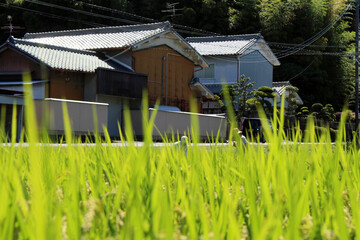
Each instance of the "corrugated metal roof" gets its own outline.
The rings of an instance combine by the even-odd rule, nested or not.
[[[286,93],[286,87],[291,86],[292,86],[290,82],[289,81],[286,81],[282,82],[273,82],[273,86],[272,89],[276,91],[279,94],[278,99],[278,103],[281,103],[281,96],[284,94],[288,95],[287,94],[289,93]],[[303,102],[300,96],[296,92],[296,99],[298,104],[301,105],[303,104]]]
[[[208,55],[239,55],[243,53],[250,47],[259,39],[263,37],[259,34],[248,34],[246,35],[240,35],[222,36],[200,37],[191,37],[186,39],[199,53],[205,56]]]
[[[273,82],[273,86],[272,89],[276,91],[280,94],[280,96],[286,91],[286,87],[288,86],[292,86],[291,85],[289,81],[284,81],[286,82]]]
[[[56,69],[75,71],[88,72],[94,72],[99,67],[111,69],[115,69],[110,63],[103,60],[98,57],[95,52],[70,49],[35,43],[17,39],[11,38],[6,42],[12,47],[21,51],[22,52],[27,54],[51,68]]]
[[[163,22],[159,23],[125,26],[107,27],[75,30],[38,33],[31,33],[25,34],[24,39],[28,41],[75,49],[84,50],[123,48],[135,45],[159,34],[169,31],[171,28],[170,22]]]

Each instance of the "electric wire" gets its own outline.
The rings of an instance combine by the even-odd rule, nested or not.
[[[269,45],[273,44],[287,46],[292,46],[286,50],[278,52],[276,58],[281,58],[286,56],[293,55],[306,47],[311,47],[311,43],[315,41],[324,34],[333,26],[334,26],[339,19],[347,12],[349,8],[352,3],[350,3],[336,19],[326,27],[311,38],[299,44],[279,43],[270,43]],[[114,20],[113,17],[106,16],[99,14],[89,13],[81,10],[77,10],[70,8],[61,6],[54,4],[45,3],[40,1],[28,0],[24,0],[28,2],[39,4],[55,8],[60,8],[64,10],[74,11],[78,13],[85,13],[88,15],[103,17]],[[351,54],[338,53],[312,52],[312,53],[301,52],[295,55],[318,55],[341,56],[348,56]],[[97,26],[101,25],[102,27],[107,25],[96,24],[92,24],[81,20],[77,20],[66,17],[62,17],[52,14],[45,13],[41,15],[43,15],[60,19],[65,19],[70,21],[81,22],[88,25]],[[31,11],[40,15],[42,12],[30,9],[27,9],[12,5],[6,4],[1,4],[0,6],[8,6],[24,10]],[[91,5],[94,7],[98,7],[102,8],[101,6],[95,5]],[[256,51],[255,54],[262,54]],[[142,17],[137,15],[133,15],[137,17]],[[188,34],[193,32],[187,31]],[[188,27],[190,30],[194,28]],[[148,18],[148,20],[154,20],[149,18]],[[258,61],[251,61],[254,62],[260,62]],[[216,46],[220,46],[217,43]],[[107,10],[108,8],[103,7]],[[334,45],[330,47],[335,47]],[[227,47],[226,45],[223,46]],[[340,47],[341,46],[335,46]],[[283,54],[286,53],[286,55]]]
[[[50,3],[48,3],[36,0],[23,0],[26,2],[30,3],[44,6],[53,8],[57,8],[63,10],[69,11],[71,12],[83,14],[89,16],[97,17],[105,19],[113,20],[114,21],[121,22],[129,24],[139,24],[139,22],[125,19],[117,18],[100,14],[94,13],[89,12],[72,8],[67,7],[54,4]]]
[[[302,74],[309,68],[310,68],[310,66],[319,58],[317,57],[313,59],[311,63],[310,61],[310,64],[307,66],[300,72],[294,76],[287,80],[289,82],[294,79],[301,75]]]
[[[87,6],[93,9],[97,9],[113,13],[125,15],[131,17],[136,18],[141,21],[145,21],[150,23],[155,22],[159,22],[158,20],[146,17],[145,17],[131,13],[126,12],[115,9],[113,9],[106,7],[98,5],[88,3],[78,0],[68,0],[66,1],[79,3],[85,6]],[[183,25],[172,23],[172,26],[176,29],[183,29],[189,31],[193,31],[210,35],[218,35],[220,34],[209,31],[204,30]],[[193,33],[191,32],[185,32],[188,33]]]
[[[80,23],[90,26],[95,27],[102,27],[107,26],[102,24],[89,22],[69,17],[56,15],[51,13],[48,13],[31,9],[9,4],[0,3],[0,7],[17,9],[26,11],[34,13],[38,15],[39,15],[51,18],[65,20],[73,22]]]
[[[355,54],[345,53],[340,53],[317,51],[311,51],[305,52],[304,48],[308,47],[317,48],[336,48],[345,49],[349,47],[345,46],[333,46],[311,45],[322,36],[340,20],[350,8],[353,3],[349,3],[339,16],[323,29],[307,40],[299,44],[282,43],[274,42],[268,42],[269,45],[282,48],[289,48],[286,50],[280,51],[277,56],[277,58],[282,58],[291,55],[317,55],[340,56],[352,56]],[[123,22],[130,24],[138,24],[139,22],[102,15],[103,14],[90,13],[80,10],[66,7],[54,4],[46,3],[40,1],[24,0],[24,1],[45,6],[74,12],[87,15]],[[68,17],[60,16],[35,10],[7,4],[0,3],[0,6],[5,7],[9,7],[17,9],[29,11],[41,15],[53,18],[62,19],[85,24],[91,26],[107,26],[102,24],[92,23]],[[137,18],[149,22],[158,22],[157,20],[136,15],[113,9],[111,9],[93,4],[84,3],[83,1],[69,0],[73,2],[80,2],[90,7],[102,10]],[[218,34],[199,29],[198,29],[181,25],[173,24],[174,28],[180,28],[190,30],[184,32],[191,34],[195,34],[191,31],[195,31],[204,33],[217,35]],[[317,57],[312,60],[313,61],[300,72],[287,81],[291,81],[305,72],[315,61],[319,57]],[[218,57],[210,56],[211,58],[220,59],[224,61],[237,62],[237,61],[230,60]],[[267,60],[263,61],[240,61],[243,63],[253,63],[266,62]],[[254,51],[246,55],[262,54],[260,52]]]
[[[141,22],[126,19],[115,17],[110,16],[96,13],[93,13],[68,7],[63,6],[50,3],[48,3],[36,0],[24,0],[24,1],[29,3],[36,4],[52,8],[56,8],[72,12],[83,14],[89,16],[107,19],[111,20],[128,24],[140,24]],[[172,24],[174,28],[179,28],[178,31],[184,33],[203,36],[203,35],[210,34],[217,34],[215,33],[186,26],[176,24]],[[153,22],[158,22],[155,20],[153,20]],[[100,7],[103,9],[106,7]],[[96,5],[92,5],[93,7]]]
[[[316,34],[310,38],[295,46],[288,50],[282,52],[276,57],[279,58],[283,58],[293,54],[309,45],[310,45],[313,43],[321,37],[333,27],[345,14],[351,7],[353,4],[351,1],[345,8],[340,14],[340,15],[336,17],[333,21],[320,31]]]

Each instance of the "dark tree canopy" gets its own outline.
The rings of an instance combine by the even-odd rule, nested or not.
[[[334,22],[349,1],[343,0],[289,0],[285,1],[279,0],[180,0],[176,1],[158,0],[42,0],[36,4],[29,0],[3,0],[0,4],[0,27],[8,25],[7,16],[12,15],[14,26],[23,27],[12,32],[15,37],[21,37],[27,32],[49,31],[102,26],[121,25],[135,23],[149,23],[153,19],[160,21],[168,20],[176,24],[184,25],[220,34],[238,34],[261,33],[281,62],[281,67],[274,67],[274,81],[290,81],[293,86],[299,87],[299,94],[307,107],[311,107],[312,103],[332,104],[337,112],[347,103],[352,104],[354,73],[353,61],[342,54],[353,51],[354,33],[354,10],[350,9],[338,22]],[[321,32],[329,24],[334,26],[310,45],[288,56],[290,48],[311,38]],[[167,3],[176,3],[176,16],[170,16],[171,12],[161,12],[167,8]],[[189,29],[178,32],[185,37],[190,36],[198,36],[199,32]],[[3,43],[8,37],[10,33],[6,28],[0,31],[0,39]],[[55,6],[51,7],[47,4],[59,5],[69,9],[60,9]],[[81,13],[70,9],[82,10],[88,14]],[[109,9],[98,8],[98,6],[105,7]]]

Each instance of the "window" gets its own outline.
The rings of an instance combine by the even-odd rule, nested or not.
[[[209,67],[205,68],[204,67],[203,76],[205,78],[214,78],[215,76],[214,65],[216,64],[209,64]]]
[[[216,64],[209,64],[209,67],[206,67],[201,70],[202,71],[195,72],[195,77],[202,78],[215,78],[215,74],[214,67],[215,69],[214,65]]]

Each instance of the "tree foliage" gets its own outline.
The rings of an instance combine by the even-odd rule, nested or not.
[[[123,20],[141,23],[149,23],[149,19],[140,18],[129,14],[133,14],[162,21],[169,20],[176,24],[180,24],[222,34],[243,34],[260,32],[278,57],[282,66],[274,68],[274,81],[290,81],[292,85],[299,88],[299,94],[307,107],[316,102],[324,104],[331,103],[338,112],[346,102],[351,106],[354,93],[354,72],[353,61],[342,54],[353,51],[354,31],[354,10],[349,11],[338,21],[334,22],[347,4],[348,0],[212,0],[179,0],[176,8],[181,9],[177,11],[175,16],[161,10],[166,9],[168,0],[108,0],[104,1],[100,0],[42,0],[43,2],[50,3],[106,16],[110,16],[115,19],[95,17],[71,11],[60,10],[56,8],[36,4],[21,0],[5,0],[9,5],[0,7],[0,27],[8,24],[6,15],[13,15],[13,24],[25,28],[13,32],[14,37],[22,37],[25,32],[35,32],[127,24]],[[316,36],[328,25],[332,25],[329,31],[320,37],[310,46],[305,47],[294,54],[287,54],[292,47]],[[3,43],[9,34],[7,29],[0,32],[0,39]],[[119,12],[98,9],[89,6],[90,4],[106,7]],[[191,30],[180,33],[185,37],[198,34]],[[320,52],[339,54],[334,56],[318,54]],[[61,16],[58,18],[51,17],[47,14]]]
[[[220,94],[215,96],[216,99],[219,103],[223,112],[226,112],[226,104],[224,94],[224,88],[225,86],[228,90],[229,95],[231,103],[231,107],[235,110],[237,118],[237,120],[239,120],[246,115],[246,111],[248,107],[247,105],[247,101],[253,94],[253,87],[255,83],[256,82],[250,82],[250,78],[249,77],[245,77],[245,75],[241,75],[240,79],[239,81],[238,79],[236,84],[226,85],[224,85],[222,90],[221,90]]]
[[[287,110],[288,113],[293,114],[296,110],[297,109],[299,104],[298,99],[297,100],[298,95],[297,93],[299,89],[296,87],[292,86],[288,86],[285,88],[286,94],[285,99],[287,102],[288,103]]]
[[[302,1],[292,0],[285,1],[275,0],[263,0],[260,12],[260,21],[262,25],[262,32],[266,40],[270,42],[279,42],[293,44],[300,44],[316,35],[329,24],[334,24],[332,28],[325,34],[320,37],[312,44],[317,47],[307,47],[293,55],[286,56],[290,47],[285,47],[284,45],[272,46],[276,49],[282,63],[281,67],[275,68],[274,77],[275,81],[291,81],[291,84],[299,88],[299,93],[304,101],[305,105],[309,106],[316,102],[320,102],[324,104],[331,103],[335,108],[340,110],[344,104],[348,101],[352,91],[353,79],[352,62],[345,56],[340,56],[349,50],[344,46],[348,46],[353,40],[353,33],[351,33],[352,13],[348,13],[335,24],[335,20],[346,5],[346,1],[319,0],[319,1],[306,0]],[[315,51],[337,53],[339,56],[313,55],[308,55]]]
[[[260,104],[264,109],[266,113],[271,113],[272,109],[272,104],[270,100],[275,98],[274,90],[271,88],[265,86],[261,86],[263,87],[260,87],[254,91],[254,97]]]
[[[241,75],[240,79],[236,85],[234,86],[236,90],[236,93],[238,97],[238,118],[240,118],[244,116],[246,112],[247,105],[246,102],[253,93],[253,87],[255,83],[256,82],[250,82],[250,78],[249,77],[245,77],[245,75]]]
[[[312,105],[311,110],[311,115],[317,118],[318,119],[326,121],[333,121],[337,118],[336,117],[334,113],[334,109],[332,105],[331,104],[327,104],[324,106],[320,103],[316,103]]]

